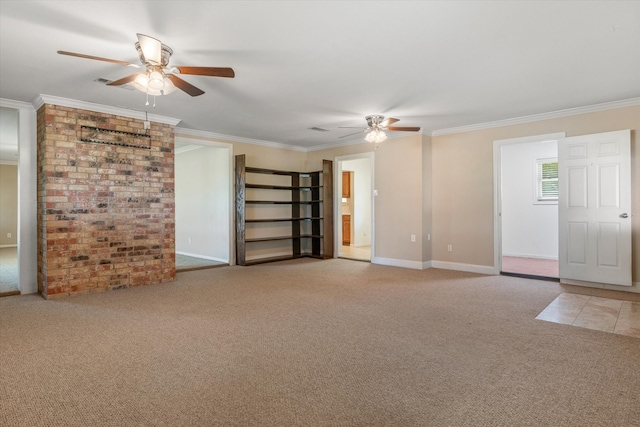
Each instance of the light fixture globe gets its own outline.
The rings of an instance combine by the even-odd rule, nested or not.
[[[369,131],[366,136],[365,140],[371,143],[380,143],[386,140],[387,136],[384,131],[376,127]]]
[[[177,89],[169,77],[157,70],[150,70],[139,74],[131,84],[138,90],[152,96],[158,96],[167,95],[173,92]]]
[[[163,75],[160,71],[154,70],[149,73],[149,80],[148,85],[150,89],[157,90],[162,90],[164,86],[164,77]]]

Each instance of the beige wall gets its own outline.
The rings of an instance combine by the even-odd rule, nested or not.
[[[247,165],[292,170],[317,170],[322,168],[322,160],[375,151],[374,168],[374,187],[379,194],[375,199],[375,253],[371,255],[375,258],[407,261],[413,267],[433,261],[438,261],[493,268],[494,264],[493,193],[493,141],[497,140],[563,132],[568,136],[575,136],[624,129],[632,129],[632,206],[636,216],[632,218],[634,282],[640,281],[640,177],[640,142],[637,135],[640,128],[640,106],[623,108],[521,124],[439,136],[416,135],[386,140],[376,148],[366,143],[308,152],[280,149],[231,141],[235,154],[247,154]],[[416,234],[416,243],[410,242],[410,234]],[[450,243],[454,251],[446,250]],[[426,239],[431,233],[431,241]]]
[[[423,188],[423,160],[423,148],[430,138],[419,135],[413,135],[405,137],[390,139],[378,145],[377,149],[368,143],[317,151],[309,152],[307,158],[307,166],[312,169],[318,167],[323,159],[333,160],[337,157],[358,154],[375,150],[373,187],[378,191],[378,196],[374,198],[374,248],[375,252],[372,257],[382,262],[386,260],[401,260],[406,265],[419,268],[425,260],[423,253],[423,233],[426,240],[423,206],[424,193]],[[416,242],[411,242],[409,237],[416,234]]]
[[[493,266],[494,237],[493,222],[493,140],[524,137],[565,131],[568,137],[626,129],[631,129],[632,181],[632,208],[635,214],[632,220],[633,255],[633,282],[640,282],[640,141],[637,136],[640,129],[640,106],[630,107],[514,125],[455,134],[436,136],[432,137],[433,159],[433,260],[485,266]],[[447,252],[447,244],[453,244],[453,252]]]
[[[0,246],[13,246],[17,245],[18,192],[18,169],[17,165],[0,165]],[[7,233],[11,233],[11,237],[7,238]]]

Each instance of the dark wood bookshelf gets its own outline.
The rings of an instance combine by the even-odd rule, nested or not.
[[[245,155],[237,155],[235,159],[236,191],[236,264],[244,266],[304,257],[322,258],[333,258],[333,166],[331,160],[323,160],[323,170],[308,172],[288,171],[247,166]],[[266,256],[255,259],[247,259],[248,246],[254,243],[291,240],[291,255],[275,256]],[[255,205],[254,209],[263,209],[260,205],[291,205],[291,216],[279,218],[247,218],[246,205]],[[271,237],[251,237],[253,224],[284,223],[291,223],[291,234]],[[271,190],[282,191],[289,194],[290,200],[272,200],[257,198],[246,200],[246,189],[253,189],[257,191]],[[252,176],[251,182],[247,183],[247,174],[288,176],[290,185],[276,185],[259,183],[259,176]],[[303,247],[302,241],[310,242]]]

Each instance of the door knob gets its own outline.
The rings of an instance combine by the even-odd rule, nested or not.
[[[618,216],[621,218],[628,218],[628,214],[627,213],[623,213]]]

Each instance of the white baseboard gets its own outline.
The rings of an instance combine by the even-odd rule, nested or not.
[[[525,258],[541,259],[546,260],[553,260],[557,261],[559,259],[558,256],[532,255],[534,254],[517,254],[503,253],[502,256],[514,257]]]
[[[371,262],[372,264],[376,264],[389,266],[400,267],[404,268],[417,269],[421,270],[425,268],[423,262],[388,258],[376,257],[372,257]]]
[[[230,261],[224,259],[213,257],[205,256],[200,254],[196,254],[180,251],[176,251],[176,255],[181,255],[193,257],[203,259],[220,262],[228,263]]]
[[[487,266],[457,263],[441,261],[431,260],[431,267],[436,268],[468,272],[490,275],[495,275],[495,270],[493,266]]]
[[[602,289],[619,291],[635,293],[640,293],[640,282],[632,282],[632,286],[622,286],[591,282],[567,279],[560,279],[560,283],[563,284],[573,285],[587,287]]]
[[[490,275],[495,275],[494,266],[485,266],[448,262],[431,260],[422,262],[388,258],[377,257],[373,257],[371,263],[375,264],[422,270],[433,268],[470,272],[474,273]]]
[[[0,245],[0,248],[13,248],[13,247],[17,248],[17,244],[12,244],[14,245]]]

